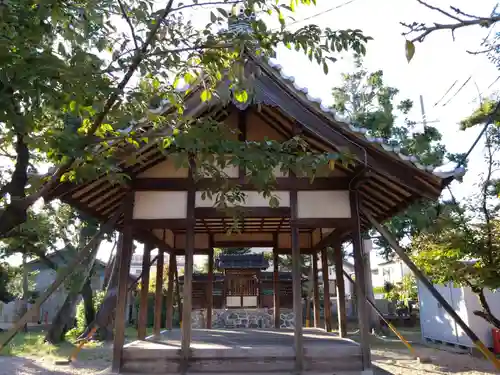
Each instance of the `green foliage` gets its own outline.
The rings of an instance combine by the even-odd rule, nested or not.
[[[399,89],[385,85],[383,71],[369,72],[363,67],[361,57],[356,55],[356,70],[352,73],[343,74],[343,81],[340,86],[333,88],[334,109],[349,117],[351,121],[366,129],[369,136],[385,139],[386,143],[399,147],[402,154],[417,156],[421,164],[437,166],[442,164],[445,156],[451,159],[452,155],[447,155],[445,146],[441,141],[441,135],[437,128],[427,125],[420,130],[416,126],[416,122],[407,117],[414,103],[408,99],[398,100]],[[411,206],[403,213],[394,217],[385,224],[398,239],[408,238],[419,233],[423,229],[433,225],[434,221],[442,206],[433,202],[420,202]],[[382,249],[382,255],[386,258],[392,257],[392,251],[386,241],[377,236],[374,243]]]
[[[432,279],[436,283],[442,284],[451,282],[457,285],[470,287],[473,292],[478,295],[482,310],[473,312],[488,321],[495,327],[500,328],[500,321],[490,308],[484,294],[485,287],[492,290],[500,289],[500,201],[498,195],[498,180],[495,176],[495,171],[498,166],[498,153],[500,149],[500,129],[496,123],[486,130],[486,149],[485,153],[486,171],[475,171],[478,175],[475,191],[459,203],[453,196],[452,201],[442,213],[434,226],[416,236],[411,243],[415,261]],[[485,121],[485,113],[494,105],[495,101],[491,100],[486,102],[468,118],[461,122],[463,129],[478,125]]]
[[[14,298],[18,299],[23,298],[23,267],[13,267],[7,264],[3,264],[3,266],[0,266],[3,270],[7,270],[8,274],[8,279],[5,285],[7,290],[8,295]],[[28,272],[28,298],[32,303],[34,298],[36,298],[38,293],[34,291],[35,287],[35,282],[38,271]]]
[[[17,293],[19,292],[18,288],[13,287],[13,285],[17,285],[17,282],[14,281],[20,273],[18,270],[8,264],[9,263],[2,262],[0,265],[0,302],[8,303],[20,296]],[[22,294],[22,287],[21,289],[21,296]]]
[[[464,119],[460,122],[460,126],[462,130],[468,129],[477,125],[484,124],[492,113],[493,113],[498,101],[493,98],[488,98],[482,102],[478,108],[468,117]],[[497,126],[500,126],[500,113],[496,112],[493,123]]]
[[[66,338],[73,340],[83,333],[86,327],[85,310],[84,303],[82,299],[78,304],[76,308],[76,326],[70,330],[66,334]],[[93,299],[93,303],[95,311],[99,311],[100,308],[104,300],[106,293],[105,291],[99,291],[94,294]]]
[[[153,294],[156,292],[156,279],[157,273],[156,266],[153,266],[155,267],[151,269],[149,282],[148,291]],[[163,267],[163,287],[162,289],[165,293],[168,289],[168,270],[169,266],[170,265],[166,264]],[[140,290],[141,286],[141,282],[137,284],[137,289]]]
[[[71,247],[77,244],[77,232],[79,223],[73,209],[67,205],[58,205],[51,203],[38,210],[29,210],[27,220],[21,225],[7,238],[0,241],[0,257],[5,257],[16,254],[25,254],[31,257],[39,258],[49,266],[54,268],[56,264],[50,264],[46,256],[49,253],[60,250],[61,243]]]
[[[397,301],[402,302],[406,305],[410,300],[414,300],[418,299],[418,292],[416,280],[413,275],[404,275],[402,281],[391,285],[384,285],[385,298],[391,301]]]
[[[249,168],[249,179],[265,192],[272,202],[276,203],[271,194],[272,177],[270,171],[275,167],[303,169],[305,175],[312,176],[317,168],[332,162],[332,157],[339,162],[345,161],[340,155],[310,155],[296,139],[280,146],[277,142],[251,142],[245,145],[220,138],[224,131],[212,118],[195,121],[184,115],[186,95],[192,95],[192,87],[202,85],[201,99],[209,100],[221,80],[230,80],[229,88],[238,102],[252,101],[254,72],[247,74],[249,61],[244,60],[244,52],[250,49],[260,57],[273,56],[275,48],[281,44],[302,52],[326,71],[338,52],[350,49],[364,55],[368,39],[358,30],[322,30],[315,25],[308,25],[292,32],[285,29],[289,13],[295,11],[298,4],[309,5],[316,3],[310,0],[290,1],[250,0],[244,2],[246,14],[266,12],[277,17],[282,27],[271,31],[260,18],[251,22],[252,34],[232,34],[219,31],[234,17],[225,8],[226,0],[209,3],[223,7],[207,15],[207,24],[200,25],[190,20],[190,15],[205,10],[197,0],[188,1],[181,5],[168,0],[161,10],[153,0],[94,1],[65,2],[20,0],[11,2],[2,9],[0,52],[1,71],[0,78],[0,143],[11,156],[7,157],[8,167],[0,178],[0,237],[7,237],[15,226],[26,221],[26,211],[39,197],[46,198],[51,189],[60,181],[83,181],[104,173],[110,179],[121,183],[127,177],[117,163],[124,158],[117,154],[117,145],[130,145],[133,149],[147,143],[154,143],[180,155],[180,162],[186,164],[188,155],[195,154],[199,173],[213,172],[219,202],[241,200],[241,192],[222,183],[224,175],[209,163],[215,155],[232,154],[231,160],[225,163]],[[27,173],[41,162],[57,165],[46,177],[39,172]],[[191,90],[180,92],[174,88],[183,82],[191,85]],[[164,112],[158,104],[169,102],[172,111]],[[154,109],[145,116],[148,107]]]

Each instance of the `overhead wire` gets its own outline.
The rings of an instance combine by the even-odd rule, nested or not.
[[[333,7],[304,18],[297,20],[294,21],[290,23],[286,24],[286,25],[284,29],[290,28],[289,27],[302,22],[310,20],[328,13],[341,8],[350,4],[356,1],[357,0],[349,0],[337,5]],[[278,30],[280,28],[278,27],[272,29],[272,31]]]
[[[445,102],[442,106],[443,107],[444,107],[450,103],[462,90],[470,81],[472,77],[472,75],[470,75],[467,79],[460,87],[450,99]]]
[[[291,22],[286,26],[289,27],[295,24],[310,20],[319,16],[326,14],[330,12],[341,8],[352,3],[357,0],[348,0],[350,1],[345,1],[345,2],[328,9],[305,18],[295,21]]]
[[[442,96],[434,105],[433,107],[436,107],[446,96],[453,88],[458,82],[458,80],[455,80],[455,81]]]

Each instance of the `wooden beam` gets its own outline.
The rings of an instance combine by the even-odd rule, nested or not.
[[[326,114],[296,94],[291,92],[284,82],[279,78],[275,77],[275,72],[269,67],[261,66],[267,74],[261,76],[260,80],[268,82],[263,84],[275,85],[282,90],[273,92],[279,96],[278,101],[291,103],[288,109],[291,117],[295,118],[295,122],[300,121],[301,127],[313,133],[315,137],[328,141],[334,149],[348,150],[360,165],[365,165],[388,178],[405,187],[417,196],[437,198],[440,194],[439,180],[432,185],[420,182],[417,176],[427,181],[434,179],[429,173],[421,170],[407,162],[403,161],[394,153],[383,150],[363,137],[355,134],[346,127],[339,125]]]
[[[183,302],[181,348],[182,367],[183,371],[187,371],[190,352],[191,334],[192,300],[192,286],[193,264],[193,257],[195,242],[195,234],[194,230],[195,222],[195,193],[194,182],[192,186],[189,190],[187,198],[187,216],[188,226],[186,232],[185,273],[184,275],[183,296]],[[190,158],[190,169],[189,173],[191,180],[194,176],[194,162],[192,158]]]
[[[115,316],[115,326],[113,352],[112,369],[115,373],[121,371],[122,362],[123,346],[125,342],[125,324],[128,290],[128,286],[130,263],[133,251],[133,234],[132,219],[134,203],[134,196],[133,192],[128,192],[125,199],[124,224],[121,236],[122,236],[121,247],[117,260],[119,261],[118,266],[118,283],[117,300]]]
[[[173,308],[174,302],[173,298],[174,294],[174,285],[175,271],[177,266],[176,263],[176,254],[170,254],[169,259],[168,276],[167,285],[166,308],[166,326],[165,324],[167,330],[171,330],[173,327]]]
[[[180,290],[179,276],[177,266],[175,269],[175,292],[177,304],[177,311],[179,319],[179,323],[181,327],[182,325],[182,310],[183,312]]]
[[[358,191],[351,191],[350,196],[351,212],[354,219],[354,225],[352,233],[353,250],[355,274],[355,280],[358,314],[358,322],[360,334],[360,342],[363,366],[363,370],[368,370],[372,369],[370,347],[370,322],[369,307],[367,302],[365,273],[364,269],[363,252],[363,246],[361,234],[360,212],[359,195]]]
[[[474,332],[470,328],[457,313],[453,307],[449,303],[434,286],[430,280],[425,275],[415,264],[410,258],[403,248],[400,246],[395,238],[384,226],[379,223],[370,215],[367,212],[363,211],[363,215],[368,219],[370,223],[384,238],[394,250],[400,258],[408,267],[412,271],[416,277],[442,306],[445,310],[471,340],[478,349],[495,367],[497,371],[500,371],[500,362],[495,355],[491,352]]]
[[[152,246],[148,243],[145,243],[142,264],[142,274],[141,281],[140,300],[138,318],[138,340],[145,340],[146,336],[147,317],[148,309],[149,280],[150,279],[151,255]]]
[[[332,331],[331,316],[330,289],[328,270],[328,264],[327,249],[325,248],[321,250],[321,262],[323,282],[324,294],[324,317],[325,329],[328,333]]]
[[[275,329],[279,329],[281,327],[280,306],[280,293],[279,270],[279,256],[278,252],[273,249],[273,297],[274,307],[273,311],[274,317],[274,325]]]
[[[277,177],[274,187],[276,191],[289,191],[293,190],[308,191],[341,190],[349,190],[350,177],[317,177],[312,181],[308,178],[298,178],[295,180],[289,177]],[[189,181],[187,178],[137,178],[130,183],[135,191],[188,191]],[[228,178],[225,180],[229,185],[238,186],[241,190],[250,191],[257,191],[260,189],[252,184],[247,182],[243,182],[238,178]],[[198,191],[212,188],[216,185],[212,179],[204,178],[196,181],[196,188]]]
[[[238,113],[238,124],[237,122],[238,130],[238,140],[243,143],[247,140],[247,129],[248,111],[246,110],[239,110]],[[246,171],[244,167],[240,166],[238,172],[238,179],[240,183],[244,182]]]
[[[161,319],[163,303],[163,280],[164,258],[164,253],[162,249],[158,249],[158,257],[156,265],[156,283],[155,294],[154,317],[154,322],[153,333],[156,338],[159,338],[161,335],[161,331],[162,319]]]
[[[214,273],[214,252],[213,247],[208,256],[208,272],[207,295],[207,306],[206,329],[212,329],[212,321],[213,299],[213,295]]]
[[[303,333],[302,324],[303,320],[302,297],[301,270],[301,257],[300,248],[299,229],[295,227],[292,227],[291,234],[292,256],[292,278],[293,300],[293,308],[295,316],[294,333],[295,365],[295,372],[302,373],[304,357],[303,344]],[[293,220],[297,219],[298,211],[298,202],[297,191],[290,192],[290,207],[291,219]]]
[[[337,307],[339,333],[339,337],[343,338],[347,336],[347,325],[346,306],[345,287],[343,271],[343,262],[342,249],[340,241],[336,241],[334,248],[334,262],[336,275]]]
[[[245,217],[263,218],[267,218],[290,217],[290,208],[286,207],[279,207],[275,208],[267,207],[239,207],[237,213],[241,214]],[[222,218],[233,217],[236,212],[230,209],[226,210],[220,210],[216,208],[210,207],[196,207],[195,210],[195,214],[197,219]]]
[[[347,228],[352,221],[350,218],[303,218],[299,219],[290,220],[291,225],[303,229],[329,228]]]
[[[256,240],[252,241],[245,241],[244,243],[244,247],[273,247],[274,245],[274,241],[267,241]],[[242,241],[214,241],[214,247],[223,248],[237,247],[241,247],[242,245]]]
[[[313,279],[313,299],[314,321],[314,328],[320,328],[320,297],[319,293],[318,272],[318,257],[316,252],[312,253]]]

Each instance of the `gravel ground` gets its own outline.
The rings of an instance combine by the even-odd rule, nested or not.
[[[419,363],[411,358],[405,350],[386,350],[376,349],[372,351],[373,363],[384,371],[377,371],[377,373],[387,372],[391,374],[412,375],[418,375],[423,374],[427,375],[438,374],[477,375],[496,374],[492,366],[485,360],[467,355],[454,353],[430,348],[417,348],[419,355],[432,359],[432,364]],[[110,365],[110,355],[109,350],[99,349],[92,353],[86,353],[85,358],[70,366],[56,366],[53,358],[13,357],[0,357],[0,375],[97,375],[101,373],[106,373]]]
[[[448,351],[431,348],[417,347],[416,350],[419,356],[431,359],[431,363],[420,363],[412,359],[407,351],[403,350],[384,350],[378,349],[372,350],[372,359],[375,365],[392,374],[410,375],[417,375],[424,374],[428,375],[437,374],[460,374],[475,375],[496,374],[496,372],[491,364],[483,358],[476,358],[466,354],[461,354],[453,353]]]

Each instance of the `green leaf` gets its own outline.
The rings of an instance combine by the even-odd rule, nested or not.
[[[242,103],[246,103],[248,99],[248,93],[244,90],[239,90],[241,91],[236,91],[234,94],[235,99],[239,102]]]
[[[212,96],[212,93],[208,90],[204,89],[206,90],[203,90],[200,96],[200,97],[203,102],[207,102],[211,100]]]
[[[218,22],[217,21],[217,17],[211,10],[210,15],[210,19],[212,23]]]
[[[325,75],[327,75],[329,71],[328,65],[324,60],[323,63],[323,70]]]
[[[405,44],[405,48],[406,56],[408,63],[411,61],[415,53],[415,46],[413,42],[409,40],[406,40]]]
[[[226,19],[228,16],[228,14],[226,10],[222,8],[217,8],[218,12],[222,14],[221,15],[225,17]]]

